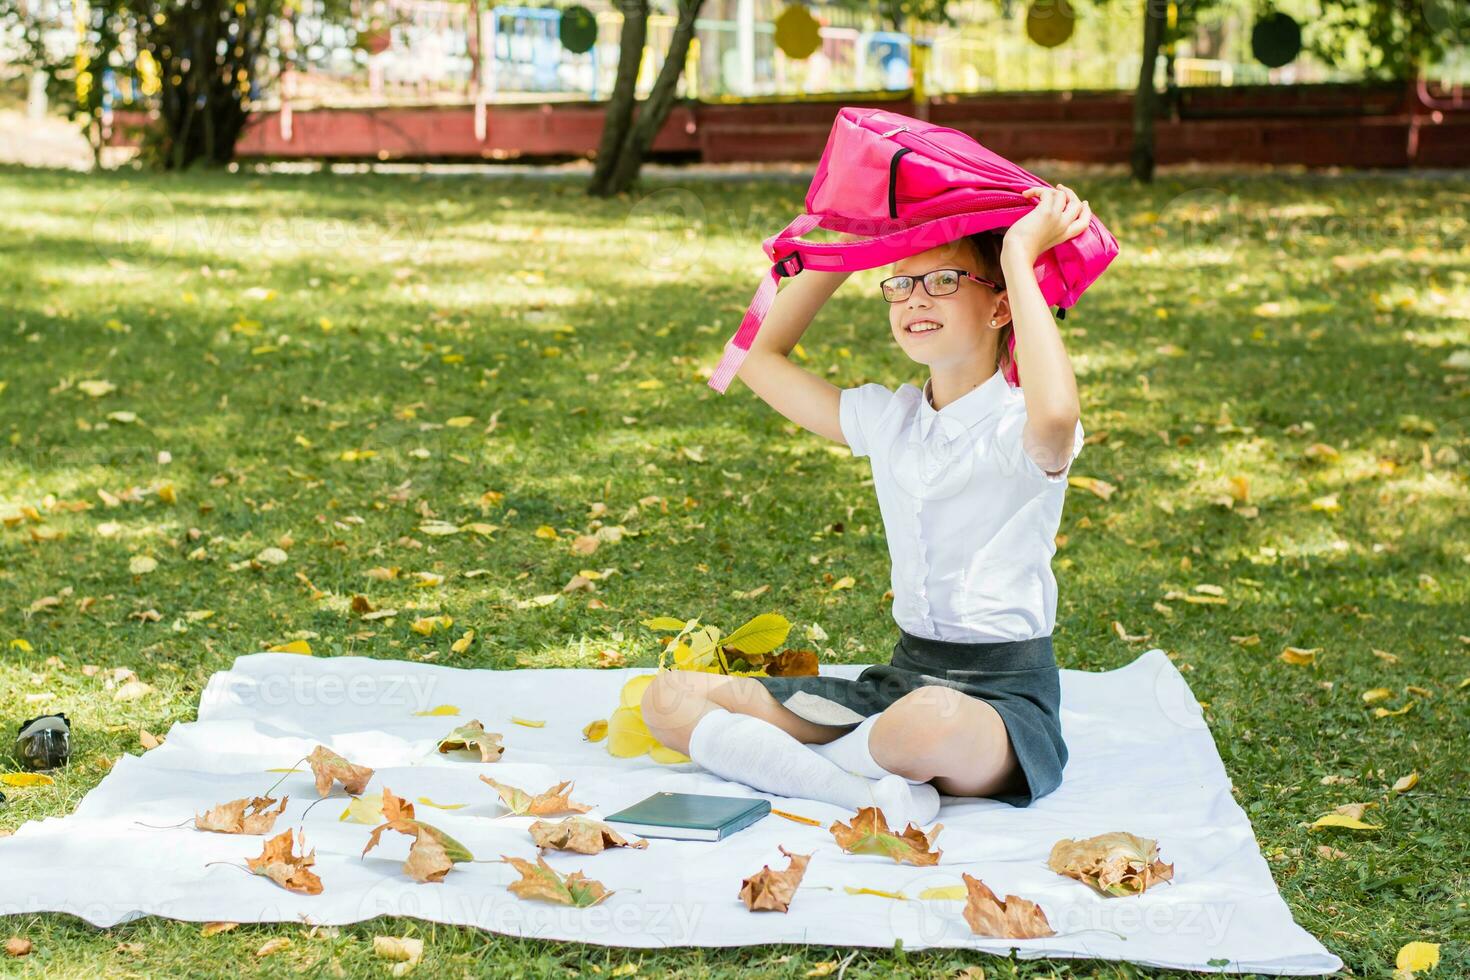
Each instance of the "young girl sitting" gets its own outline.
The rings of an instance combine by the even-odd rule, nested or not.
[[[893,337],[904,353],[930,371],[923,389],[905,383],[895,390],[873,383],[843,390],[790,362],[787,355],[847,274],[804,270],[782,287],[738,375],[760,397],[791,421],[869,457],[892,563],[893,615],[900,632],[889,664],[869,666],[856,680],[825,677],[745,678],[681,671],[661,672],[642,698],[643,716],[656,737],[713,773],[772,794],[819,800],[853,809],[877,804],[893,826],[930,822],[938,813],[939,795],[987,797],[1022,807],[1058,787],[1067,755],[1059,724],[1059,680],[1050,637],[1055,622],[1056,584],[1050,568],[1070,464],[1084,445],[1075,377],[1057,327],[1036,281],[1033,265],[1046,250],[1083,232],[1092,217],[1087,203],[1060,185],[1026,190],[1036,206],[1004,231],[975,234],[900,260],[881,284]]]

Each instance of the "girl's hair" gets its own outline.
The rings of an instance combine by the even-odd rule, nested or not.
[[[969,234],[962,240],[968,242],[978,261],[978,274],[999,283],[1001,289],[1005,289],[1003,269],[1000,258],[1003,241],[1004,229]],[[1019,386],[1019,374],[1014,353],[1015,342],[1012,323],[1008,323],[1000,328],[997,348],[996,369],[1001,372],[1011,386]]]

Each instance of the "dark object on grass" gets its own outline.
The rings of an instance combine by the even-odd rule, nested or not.
[[[64,714],[42,716],[28,720],[20,726],[14,749],[16,758],[23,768],[33,771],[46,771],[65,766],[69,759],[69,742],[70,726]]]

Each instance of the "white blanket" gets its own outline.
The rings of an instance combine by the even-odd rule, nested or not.
[[[222,801],[258,794],[319,743],[377,771],[368,792],[388,787],[401,797],[470,805],[454,811],[419,806],[419,816],[465,843],[479,859],[535,855],[526,818],[506,816],[480,773],[536,793],[563,779],[575,779],[574,799],[595,804],[601,817],[658,791],[752,795],[691,765],[660,766],[647,757],[620,761],[580,736],[587,721],[608,717],[631,670],[472,670],[352,657],[322,659],[286,654],[245,655],[207,684],[196,722],[172,726],[166,744],[141,756],[124,756],[70,816],[29,823],[0,843],[0,914],[64,911],[103,928],[147,914],[192,921],[299,921],[341,925],[388,913],[480,927],[511,935],[632,947],[729,946],[781,942],[844,946],[962,947],[1023,957],[1092,957],[1183,969],[1311,975],[1336,971],[1342,962],[1296,924],[1277,891],[1188,685],[1161,651],[1109,673],[1062,672],[1062,720],[1071,755],[1060,790],[1023,810],[990,801],[945,799],[938,867],[918,868],[841,852],[824,827],[849,813],[812,801],[772,798],[774,806],[822,821],[819,829],[772,816],[720,843],[651,841],[647,850],[615,849],[593,856],[551,851],[547,861],[560,871],[580,870],[616,891],[606,902],[586,910],[516,899],[504,887],[519,875],[504,863],[458,864],[441,884],[416,884],[400,870],[410,840],[392,832],[364,859],[368,826],[338,820],[347,802],[339,786],[301,822],[301,814],[317,797],[309,771],[287,776],[277,792],[291,795],[276,831],[302,825],[325,889],[319,896],[298,895],[230,866],[261,852],[262,838],[138,826],[176,824]],[[1176,877],[1139,897],[1105,898],[1045,867],[1053,842],[1119,830],[1157,839]],[[1000,896],[1013,893],[1040,903],[1058,936],[1033,940],[986,940],[970,934],[957,901],[917,900],[925,888],[959,884],[961,871],[980,878]],[[814,855],[788,914],[748,912],[737,898],[741,880],[766,865],[787,866],[776,846]],[[436,739],[472,718],[505,735],[504,760],[486,765],[436,753]],[[848,894],[844,885],[903,893],[909,900]],[[459,717],[415,715],[443,703],[460,707]],[[546,721],[539,729],[511,723],[512,716]],[[835,667],[832,674],[853,677],[860,667]]]

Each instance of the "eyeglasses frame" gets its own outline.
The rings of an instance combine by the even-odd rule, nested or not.
[[[902,274],[890,277],[880,282],[880,295],[883,295],[883,286],[894,279],[909,278],[916,284],[922,283],[925,292],[932,298],[936,298],[936,294],[929,289],[926,280],[929,275],[941,272],[952,272],[998,291],[1005,289],[1000,284],[986,278],[976,276],[962,269],[952,268],[933,269],[919,276]],[[905,296],[898,299],[888,300],[885,294],[884,299],[891,304],[905,302],[912,296],[913,285]],[[938,296],[954,295],[952,293],[943,293]]]

